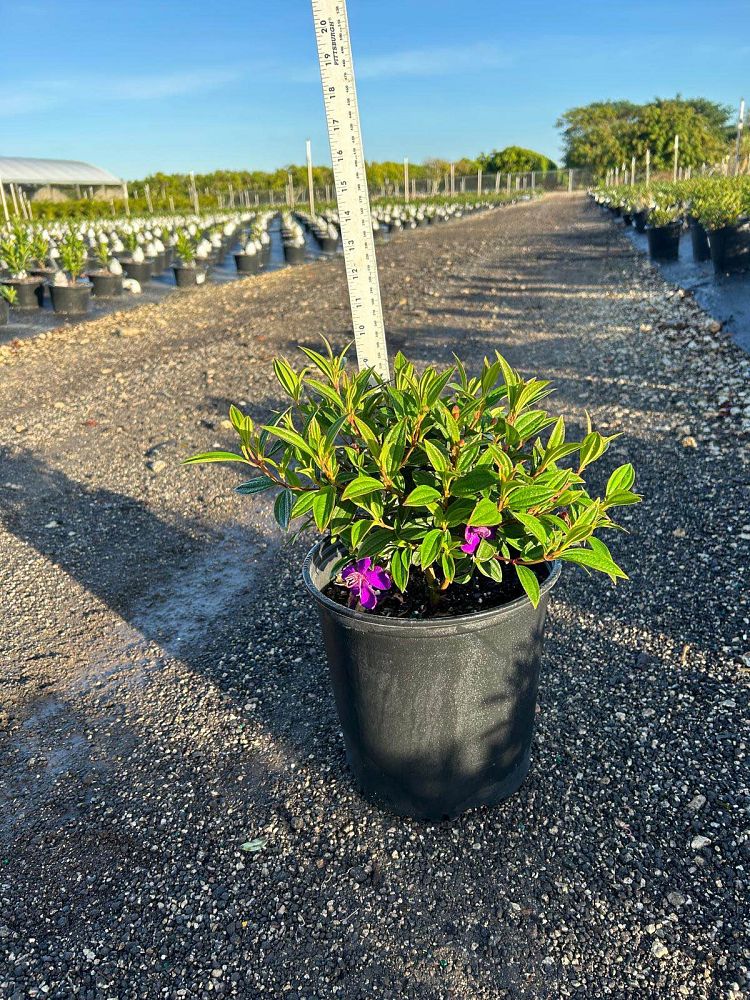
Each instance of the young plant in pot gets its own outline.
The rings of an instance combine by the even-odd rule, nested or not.
[[[95,253],[99,266],[95,269],[88,272],[88,277],[92,286],[92,296],[99,298],[113,297],[120,296],[123,292],[122,269],[118,263],[110,260],[109,244],[105,242],[98,242],[95,249]]]
[[[44,288],[41,278],[30,275],[28,271],[31,259],[31,243],[27,232],[21,226],[15,226],[12,232],[0,241],[0,258],[11,276],[3,279],[3,284],[16,290],[16,308],[37,308],[43,304]]]
[[[42,280],[49,280],[54,274],[55,269],[50,266],[50,260],[49,256],[50,248],[49,241],[43,230],[37,228],[33,233],[30,239],[30,252],[31,256],[30,267],[30,273],[34,276],[42,278]]]
[[[207,271],[205,267],[199,267],[196,262],[196,249],[193,240],[187,232],[182,231],[178,234],[175,247],[180,263],[173,266],[173,270],[177,287],[181,288],[194,287],[205,282]]]
[[[236,488],[243,495],[277,490],[273,512],[282,529],[314,527],[323,536],[304,561],[303,580],[319,612],[335,696],[351,769],[366,795],[398,813],[428,818],[451,816],[473,806],[495,803],[515,792],[528,772],[546,606],[564,561],[604,573],[614,581],[626,577],[597,533],[616,527],[610,516],[615,507],[636,503],[633,467],[624,464],[610,474],[604,497],[589,496],[584,473],[613,440],[589,428],[581,441],[567,442],[563,417],[555,419],[538,405],[550,391],[548,381],[522,378],[502,357],[484,363],[480,376],[470,378],[460,361],[443,371],[430,366],[420,375],[400,353],[395,359],[393,381],[385,383],[370,371],[350,374],[341,355],[302,348],[313,367],[295,371],[283,358],[273,364],[291,406],[261,428],[234,406],[229,416],[239,436],[238,452],[207,452],[186,460],[190,463],[236,461],[255,468],[257,475]]]
[[[736,178],[721,179],[712,183],[699,193],[694,200],[692,208],[697,219],[706,230],[711,258],[716,274],[744,271],[750,267],[750,226],[748,222],[750,208],[743,199],[743,189]]]
[[[9,318],[9,307],[16,304],[17,297],[17,293],[14,287],[4,285],[0,285],[0,325],[7,325]]]
[[[679,256],[679,243],[682,226],[682,208],[677,205],[655,205],[649,211],[648,216],[647,235],[650,258],[656,260],[677,260]]]
[[[126,277],[134,279],[141,285],[151,281],[153,270],[152,261],[147,261],[144,252],[139,243],[136,232],[132,230],[123,234],[122,239],[128,253],[127,257],[121,258]]]
[[[59,257],[62,267],[62,271],[57,271],[49,286],[54,312],[67,315],[81,315],[88,311],[92,286],[88,282],[82,283],[80,279],[87,260],[87,252],[84,242],[78,233],[71,229],[64,236],[59,245]]]

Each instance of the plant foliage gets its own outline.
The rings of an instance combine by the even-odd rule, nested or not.
[[[638,502],[633,466],[622,465],[611,474],[603,497],[591,497],[583,473],[607,451],[611,439],[589,427],[582,441],[568,441],[563,417],[555,418],[539,405],[551,391],[549,381],[523,377],[500,356],[485,361],[480,375],[471,377],[458,359],[446,370],[430,366],[420,374],[400,352],[395,358],[393,382],[382,382],[370,371],[348,372],[344,353],[335,356],[327,342],[325,352],[302,348],[311,365],[297,371],[282,357],[274,362],[275,373],[291,404],[269,424],[259,427],[234,405],[229,416],[239,436],[238,452],[214,451],[193,456],[186,463],[239,462],[253,467],[258,475],[236,488],[241,495],[276,490],[275,517],[282,528],[314,526],[346,550],[343,562],[370,557],[387,566],[395,585],[403,592],[412,573],[423,573],[436,601],[448,587],[467,583],[476,572],[498,581],[508,572],[515,572],[534,605],[539,599],[538,581],[529,567],[560,559],[607,574],[613,581],[626,577],[596,533],[616,527],[610,516],[614,508]]]

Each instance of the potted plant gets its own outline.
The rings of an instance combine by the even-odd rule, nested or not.
[[[9,307],[16,304],[17,292],[14,287],[4,285],[0,285],[0,325],[7,325],[9,318]]]
[[[30,237],[29,247],[31,260],[29,270],[31,274],[44,280],[49,279],[54,273],[54,268],[50,266],[49,254],[50,248],[48,239],[44,232],[40,229],[36,229]]]
[[[692,210],[697,220],[706,229],[711,258],[716,273],[737,272],[750,268],[750,207],[738,178],[723,178],[705,189],[694,199]]]
[[[650,259],[659,260],[677,260],[679,256],[679,240],[682,227],[681,214],[681,209],[678,205],[664,204],[657,204],[650,209],[648,215],[647,236]]]
[[[275,373],[291,404],[268,425],[256,427],[252,419],[233,406],[229,416],[239,436],[238,452],[213,451],[193,456],[187,463],[235,461],[253,467],[258,475],[236,488],[241,495],[276,490],[274,513],[280,526],[314,527],[323,537],[310,551],[303,568],[304,582],[319,611],[336,701],[351,767],[364,793],[399,813],[430,818],[449,816],[476,805],[495,803],[518,789],[528,771],[546,604],[564,561],[625,579],[597,532],[614,527],[612,508],[636,502],[633,467],[623,464],[610,475],[603,497],[590,497],[583,474],[613,440],[589,428],[581,441],[566,442],[564,418],[553,419],[539,404],[550,393],[549,381],[522,378],[502,357],[484,363],[480,376],[470,377],[461,363],[441,371],[431,365],[420,375],[400,353],[395,357],[393,382],[383,382],[371,371],[349,374],[343,353],[336,357],[327,345],[326,354],[302,347],[313,367],[296,371],[282,358],[274,362]]]
[[[263,246],[257,241],[251,237],[247,241],[243,249],[234,255],[235,263],[239,274],[254,274],[258,273],[261,267],[261,253],[258,249]]]
[[[108,243],[99,242],[94,250],[99,267],[87,273],[92,286],[92,296],[99,298],[114,297],[122,295],[123,290],[121,269],[118,264],[116,269],[112,271],[115,261],[110,262],[110,255]],[[119,268],[120,273],[116,273]]]
[[[29,275],[28,270],[31,259],[31,246],[28,234],[23,227],[16,225],[11,233],[0,241],[0,257],[4,262],[10,276],[3,279],[3,284],[16,290],[16,307],[21,308],[35,308],[43,304],[44,288],[41,278]]]
[[[59,245],[60,262],[63,270],[57,272],[49,286],[54,312],[68,315],[79,315],[88,312],[91,291],[91,286],[88,282],[82,283],[80,279],[87,260],[87,252],[84,242],[78,233],[71,228],[65,235]]]
[[[122,240],[129,254],[121,259],[125,274],[129,278],[135,279],[141,286],[151,280],[153,266],[151,261],[147,261],[143,250],[138,242],[137,233],[133,230],[123,233]]]
[[[196,249],[193,240],[187,232],[182,231],[178,234],[175,247],[180,263],[173,266],[173,270],[177,288],[194,287],[205,282],[207,273],[207,269],[203,267],[198,267],[196,263]]]

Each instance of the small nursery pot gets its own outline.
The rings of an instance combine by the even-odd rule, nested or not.
[[[177,288],[186,288],[193,287],[205,283],[207,275],[207,269],[192,265],[176,265],[172,268],[174,275]]]
[[[125,275],[129,278],[135,279],[139,284],[143,285],[151,280],[153,273],[153,265],[151,261],[136,262],[124,258],[121,262]]]
[[[92,288],[92,295],[99,298],[116,297],[123,293],[122,275],[112,274],[104,270],[90,271],[87,276],[91,282]]]
[[[633,213],[633,225],[637,232],[641,233],[645,232],[646,228],[647,214],[648,216],[647,210],[640,210]]]
[[[8,324],[9,319],[9,304],[4,298],[0,298],[0,326]]]
[[[13,307],[17,308],[28,309],[42,307],[44,298],[44,285],[40,278],[9,278],[3,280],[3,284],[16,289],[17,297]]]
[[[285,243],[283,244],[285,260],[288,264],[295,264],[304,263],[305,259],[306,247],[300,247]]]
[[[706,231],[702,224],[695,219],[691,219],[689,224],[693,258],[694,262],[703,262],[710,259],[711,254]]]
[[[351,770],[366,797],[401,815],[430,819],[449,818],[475,806],[496,804],[519,789],[529,769],[544,625],[549,592],[560,577],[560,563],[551,564],[548,577],[541,585],[541,600],[536,610],[525,596],[496,608],[451,618],[412,620],[380,617],[344,607],[322,594],[340,551],[322,541],[307,554],[302,577],[318,608],[336,702]]]
[[[235,262],[238,273],[245,274],[255,274],[259,272],[261,265],[261,257],[260,253],[252,254],[236,253],[234,257]]]
[[[151,259],[152,267],[152,276],[157,276],[162,274],[167,268],[167,256],[166,251],[160,251]]]
[[[57,313],[65,315],[82,315],[88,311],[91,292],[91,286],[87,284],[77,284],[71,286],[53,285],[49,286],[53,309]]]
[[[716,274],[738,272],[750,269],[750,222],[740,226],[729,226],[708,232],[708,240],[714,268]]]
[[[651,260],[677,260],[679,256],[679,243],[682,224],[678,222],[674,222],[665,226],[653,227],[647,230],[649,253]]]
[[[323,236],[318,240],[321,251],[327,254],[332,254],[336,252],[338,247],[338,237],[335,238],[330,236]]]

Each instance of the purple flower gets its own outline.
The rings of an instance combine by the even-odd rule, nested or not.
[[[495,536],[495,529],[485,526],[466,526],[464,534],[465,538],[465,543],[460,547],[462,551],[470,555],[474,554],[479,546],[480,542],[484,539],[493,539]]]
[[[368,556],[344,568],[342,572],[342,576],[345,586],[352,592],[352,597],[359,601],[364,609],[371,610],[375,608],[378,602],[379,592],[389,590],[392,585],[390,574],[383,567],[377,566],[372,566],[372,561]]]

